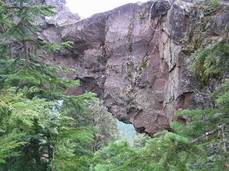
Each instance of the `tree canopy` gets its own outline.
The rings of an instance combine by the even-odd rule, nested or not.
[[[94,134],[100,130],[95,128],[93,121],[81,122],[96,118],[89,112],[89,106],[93,101],[97,101],[96,94],[92,93],[88,93],[78,96],[68,96],[64,94],[65,89],[79,85],[79,81],[66,79],[59,76],[60,71],[64,72],[73,71],[72,69],[52,65],[42,62],[41,57],[48,57],[50,52],[55,53],[62,47],[71,47],[72,42],[56,43],[51,43],[45,42],[39,39],[40,33],[40,29],[35,23],[35,19],[54,15],[55,11],[51,11],[56,7],[49,5],[37,6],[32,6],[29,0],[13,0],[5,3],[1,0],[0,14],[0,94],[0,170],[61,170],[87,170],[90,165],[90,159],[93,154]]]
[[[79,81],[66,79],[59,76],[60,72],[74,71],[72,69],[56,66],[42,62],[41,57],[48,57],[49,53],[55,53],[62,47],[71,47],[72,42],[54,43],[45,42],[39,39],[39,28],[35,23],[35,18],[55,15],[53,11],[55,7],[50,5],[36,6],[31,5],[32,0],[16,0],[0,1],[0,170],[14,171],[49,170],[70,171],[74,170],[117,171],[152,171],[217,170],[229,170],[228,149],[229,121],[228,117],[229,109],[229,87],[228,70],[229,43],[228,36],[206,47],[198,49],[192,56],[190,69],[201,84],[199,88],[208,88],[214,81],[214,85],[208,98],[212,100],[214,104],[205,109],[185,110],[175,112],[177,116],[184,116],[188,118],[185,125],[177,122],[171,122],[171,132],[167,131],[156,133],[153,138],[139,136],[132,146],[122,140],[118,140],[116,122],[94,93],[87,93],[77,96],[69,96],[64,93],[65,89],[79,85]]]

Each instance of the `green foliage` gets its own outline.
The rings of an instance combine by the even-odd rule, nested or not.
[[[73,46],[70,46],[74,43],[73,42],[69,42],[57,43],[43,43],[42,41],[43,47],[43,48],[47,50],[49,52],[58,52],[61,48],[62,47],[66,47],[70,48]]]
[[[34,98],[30,100],[21,92],[18,92],[15,97],[15,91],[11,90],[1,92],[1,115],[8,116],[1,119],[3,124],[1,128],[3,135],[0,140],[3,147],[2,153],[4,154],[3,157],[8,159],[6,164],[2,165],[2,168],[11,169],[22,168],[23,163],[27,162],[27,164],[24,168],[28,170],[32,168],[40,169],[48,167],[49,162],[52,161],[54,166],[61,168],[59,160],[67,161],[73,158],[78,158],[92,155],[91,150],[86,150],[85,145],[93,142],[94,127],[82,127],[76,128],[73,126],[76,121],[72,118],[65,115],[53,112],[53,110],[57,104],[54,102],[48,102],[44,99]],[[60,162],[65,164],[65,166],[72,165],[72,162]],[[19,157],[11,157],[17,155],[20,154]],[[18,134],[14,134],[16,130]],[[8,137],[12,135],[12,139]],[[8,142],[7,147],[5,142]],[[11,152],[11,155],[7,154]],[[85,165],[84,161],[83,165]],[[89,164],[87,164],[88,168]]]
[[[24,89],[26,88],[31,91],[27,91],[28,97],[39,96],[44,97],[48,97],[51,99],[60,98],[60,97],[63,93],[66,87],[67,88],[75,86],[79,84],[78,80],[69,80],[61,78],[58,75],[58,71],[65,70],[67,70],[66,69],[56,66],[54,66],[37,61],[33,61],[33,62],[27,65],[16,65],[15,67],[20,67],[16,69],[13,66],[12,71],[4,77],[2,79],[2,87],[9,86],[19,87],[17,88],[19,89],[23,88]],[[13,68],[15,69],[14,71]],[[33,91],[30,90],[32,89]]]
[[[107,111],[107,108],[103,106],[103,101],[94,101],[90,104],[89,108],[89,112],[92,114],[93,118],[93,124],[98,130],[95,134],[94,140],[93,147],[92,146],[93,151],[97,151],[102,148],[108,145],[109,143],[114,141],[119,136],[119,132],[117,128],[117,120],[114,118],[113,118],[111,113]]]
[[[190,139],[193,139],[192,142],[197,144],[204,153],[205,157],[202,157],[197,160],[195,160],[191,163],[189,163],[189,168],[203,170],[227,170],[228,166],[228,157],[229,157],[227,153],[228,149],[228,134],[229,130],[228,127],[229,121],[228,117],[229,111],[229,82],[227,78],[227,74],[229,70],[229,65],[228,61],[229,51],[228,38],[225,38],[203,49],[198,50],[192,57],[193,62],[191,66],[192,71],[197,75],[199,79],[207,85],[209,84],[209,80],[215,80],[215,84],[216,88],[211,95],[211,99],[215,100],[215,106],[216,107],[202,110],[187,110],[177,111],[176,114],[178,116],[186,115],[187,120],[187,124],[183,125],[177,122],[172,122],[171,127],[175,133],[186,137]]]
[[[55,158],[52,162],[51,164],[55,167],[55,170],[61,170],[59,171],[66,170],[70,170],[68,171],[80,169],[78,170],[84,170],[88,169],[90,165],[90,161],[93,154],[89,147],[90,147],[93,141],[95,129],[92,127],[81,127],[79,128],[75,128],[70,130],[66,129],[63,130],[65,134],[59,135],[57,136],[55,152]],[[67,140],[63,144],[63,139]]]
[[[34,24],[35,22],[36,17],[40,17],[51,16],[55,14],[55,12],[51,10],[56,7],[51,5],[43,6],[36,6],[30,7],[25,4],[29,2],[30,1],[22,0],[15,0],[12,2],[11,0],[11,6],[3,5],[0,8],[0,10],[4,15],[0,18],[4,25],[6,29],[6,31],[0,35],[0,39],[9,38],[9,37],[15,39],[23,41],[27,39],[29,39],[32,41],[36,41],[35,40],[30,38],[38,35],[37,31],[40,29]],[[18,22],[13,22],[13,20],[15,20],[18,19]]]
[[[31,96],[49,97],[51,99],[58,99],[66,88],[75,86],[79,85],[78,81],[68,80],[59,77],[58,74],[61,71],[70,71],[70,69],[65,68],[57,66],[54,66],[41,62],[38,57],[43,57],[48,55],[47,52],[57,52],[62,47],[71,47],[72,42],[55,43],[48,43],[38,39],[39,35],[39,29],[35,23],[35,19],[41,18],[47,16],[51,16],[55,14],[52,10],[55,6],[28,6],[25,0],[18,0],[10,3],[9,7],[5,5],[0,7],[0,11],[2,11],[2,15],[0,18],[4,27],[4,33],[0,35],[0,39],[3,41],[0,44],[0,74],[1,84],[0,88],[7,86],[15,86],[19,88],[24,88],[25,86],[29,88],[34,87],[39,87],[40,91],[36,92],[33,92],[33,94],[28,94],[28,97]]]
[[[190,68],[196,75],[204,84],[204,85],[208,85],[209,83],[209,79],[212,77],[218,77],[219,80],[221,74],[222,76],[222,72],[228,72],[229,70],[229,63],[228,59],[229,53],[229,47],[228,40],[229,39],[225,38],[221,40],[211,45],[210,45],[204,49],[200,49],[191,57],[192,63],[190,67]]]
[[[216,8],[216,6],[217,8],[220,4],[219,0],[215,0],[212,2],[212,6]]]
[[[20,139],[24,134],[17,132],[19,131],[13,130],[11,133],[5,134],[5,130],[1,128],[0,132],[0,143],[1,141],[0,148],[0,164],[6,162],[5,160],[6,158],[18,156],[20,153],[16,151],[13,150],[24,143],[24,142],[20,141]]]
[[[121,140],[112,143],[107,147],[95,153],[94,162],[95,160],[96,166],[93,168],[97,171],[102,170],[121,170],[123,171],[125,168],[125,164],[126,164],[129,157],[133,156],[134,151],[132,150],[128,147],[128,143]]]
[[[151,137],[149,137],[149,136],[144,134],[138,133],[135,139],[134,138],[134,142],[133,147],[136,148],[144,147],[146,143]]]
[[[202,110],[184,110],[175,112],[177,116],[184,116],[188,119],[186,125],[176,122],[172,122],[171,125],[173,132],[160,132],[154,135],[155,137],[147,140],[147,138],[140,138],[134,143],[135,147],[129,147],[127,143],[122,141],[118,141],[95,153],[94,162],[94,166],[92,166],[91,170],[111,170],[136,171],[140,170],[149,171],[173,171],[196,170],[228,170],[228,139],[229,131],[228,127],[229,123],[228,117],[229,111],[228,94],[229,82],[226,78],[228,70],[228,53],[229,48],[227,39],[222,39],[222,40],[211,45],[204,49],[200,50],[192,56],[192,64],[191,68],[199,78],[207,85],[209,81],[213,77],[218,80],[215,91],[211,96],[216,102],[216,107]]]
[[[94,132],[94,138],[93,143],[89,144],[88,144],[86,148],[90,148],[94,151],[96,151],[106,146],[117,138],[119,134],[117,127],[117,122],[107,110],[107,108],[103,106],[102,101],[99,100],[95,98],[88,103],[84,101],[80,102],[78,98],[83,96],[77,96],[77,100],[73,102],[71,98],[67,100],[64,101],[63,105],[63,109],[62,113],[64,113],[69,116],[73,117],[73,118],[78,121],[74,123],[75,128],[76,127],[81,126],[85,126],[90,125],[95,127],[97,131]],[[82,100],[86,100],[86,96],[84,95]],[[89,97],[89,94],[86,95]]]
[[[222,106],[229,107],[229,79],[225,79],[225,82],[218,86],[215,91],[212,95],[212,97],[216,99],[216,103],[220,106]]]
[[[95,165],[94,170],[122,170],[124,171],[129,170],[133,171],[144,170],[148,171],[153,170],[151,171],[164,170],[173,170],[182,171],[187,169],[186,163],[189,161],[192,161],[193,157],[197,157],[200,150],[194,145],[190,143],[189,139],[186,138],[173,133],[168,132],[164,132],[164,136],[147,140],[145,146],[136,147],[130,148],[126,142],[120,141],[111,144],[107,147],[95,153],[95,158],[94,158],[97,164]]]
[[[1,31],[0,40],[0,133],[0,170],[85,170],[89,169],[89,162],[92,155],[91,147],[94,140],[94,134],[96,130],[90,123],[84,124],[84,119],[81,121],[78,116],[83,114],[90,102],[96,99],[94,93],[89,93],[78,96],[68,96],[64,94],[64,89],[79,85],[79,82],[75,80],[70,80],[59,77],[60,72],[74,71],[70,69],[43,63],[39,57],[47,57],[49,52],[57,52],[62,47],[71,47],[72,42],[56,43],[50,44],[39,39],[39,29],[35,23],[36,19],[55,14],[52,10],[55,6],[33,6],[29,5],[30,0],[15,0],[7,2],[7,5],[1,2],[0,11],[0,27]],[[68,113],[74,108],[74,114]]]
[[[96,100],[94,93],[89,93],[78,96],[68,96],[63,93],[66,88],[77,86],[80,82],[59,78],[59,72],[67,72],[73,70],[57,66],[54,66],[41,62],[40,57],[47,57],[49,52],[56,53],[62,46],[71,47],[72,43],[68,42],[57,44],[51,44],[39,40],[39,30],[34,21],[39,17],[50,16],[56,14],[52,10],[55,6],[40,6],[32,7],[27,4],[30,0],[13,0],[6,5],[0,0],[0,84],[0,170],[59,170],[63,171],[80,170],[102,170],[137,171],[141,170],[148,171],[159,171],[208,170],[226,170],[228,163],[227,145],[228,131],[228,104],[228,90],[229,84],[226,74],[229,68],[228,57],[229,53],[228,39],[225,38],[199,51],[193,55],[191,69],[206,86],[213,76],[218,82],[218,86],[212,96],[216,102],[216,107],[203,110],[185,110],[177,112],[177,115],[184,115],[188,118],[186,126],[174,121],[171,125],[173,132],[160,132],[150,139],[144,138],[135,142],[135,146],[131,147],[125,142],[120,140],[112,143],[116,131],[115,122],[106,108],[102,107],[102,102]],[[93,158],[93,151],[96,151]]]

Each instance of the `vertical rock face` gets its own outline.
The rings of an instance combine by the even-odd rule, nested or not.
[[[176,110],[188,108],[192,106],[194,97],[190,74],[187,69],[188,58],[194,47],[190,49],[186,45],[196,41],[190,34],[199,27],[193,25],[198,19],[194,11],[193,4],[187,1],[176,1],[171,4],[167,1],[161,1],[159,2],[149,2],[141,4],[128,4],[107,12],[95,15],[89,18],[66,25],[53,26],[43,31],[44,39],[51,42],[70,41],[74,41],[74,47],[71,49],[62,49],[61,53],[56,54],[48,59],[52,63],[77,69],[77,71],[65,76],[75,79],[81,79],[81,87],[69,89],[65,93],[77,95],[86,91],[96,92],[100,98],[104,100],[105,104],[117,119],[126,123],[130,123],[134,125],[137,131],[152,134],[161,130],[169,129],[169,123],[174,120],[183,121],[173,115]],[[214,24],[219,25],[218,29],[221,33],[226,29],[219,29],[226,26],[228,22],[217,23],[212,20]],[[224,11],[219,15],[228,21],[227,7],[223,7]],[[201,28],[200,32],[205,29]]]

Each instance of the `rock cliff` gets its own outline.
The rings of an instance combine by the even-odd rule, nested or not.
[[[105,104],[117,119],[126,123],[133,124],[137,131],[146,133],[150,135],[161,130],[170,129],[169,122],[176,120],[180,122],[184,122],[184,118],[176,118],[173,113],[177,110],[201,106],[206,101],[196,90],[194,80],[189,72],[187,68],[190,55],[198,48],[220,38],[225,32],[229,22],[229,9],[227,2],[217,7],[208,6],[200,7],[189,1],[175,1],[166,1],[128,4],[107,12],[94,15],[92,17],[81,20],[77,17],[69,16],[67,18],[59,20],[58,17],[51,19],[47,19],[48,26],[44,28],[42,32],[44,40],[51,42],[74,41],[74,46],[70,49],[62,49],[60,53],[51,55],[50,58],[45,60],[51,63],[76,69],[76,71],[63,76],[73,79],[79,79],[81,82],[81,86],[65,90],[67,94],[72,94],[77,95],[87,91],[95,92],[101,98],[105,101]]]

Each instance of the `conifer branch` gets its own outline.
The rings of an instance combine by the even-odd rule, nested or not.
[[[27,45],[26,41],[23,41],[23,45],[25,57],[25,65],[27,66],[29,62],[29,58]]]
[[[228,124],[229,123],[225,123],[223,124],[219,126],[217,126],[219,127],[211,131],[207,132],[199,137],[191,141],[191,143],[195,143],[208,136],[213,134],[219,130],[225,128]]]
[[[191,85],[189,85],[193,88],[201,95],[209,97],[210,92],[209,94],[205,93],[202,92],[195,87],[196,86]],[[208,90],[209,90],[209,89],[208,88]]]
[[[223,146],[224,151],[227,152],[226,138],[225,133],[225,126],[221,128],[222,132]]]
[[[15,108],[11,106],[10,106],[2,100],[0,98],[0,102],[4,104],[6,106],[14,110],[16,110],[16,108]]]

